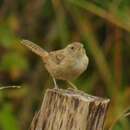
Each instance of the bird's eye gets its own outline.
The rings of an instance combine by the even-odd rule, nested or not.
[[[74,48],[72,45],[71,47],[72,51]]]

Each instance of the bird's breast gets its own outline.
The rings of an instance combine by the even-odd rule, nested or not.
[[[84,57],[74,59],[70,58],[71,59],[67,58],[69,59],[64,59],[64,62],[60,63],[62,64],[58,64],[48,63],[46,66],[46,67],[50,74],[51,73],[56,79],[67,80],[71,80],[75,79],[81,75],[79,74],[81,74],[86,70],[88,63],[88,58],[86,56],[82,56]]]

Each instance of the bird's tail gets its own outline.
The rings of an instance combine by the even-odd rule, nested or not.
[[[28,40],[22,40],[21,43],[23,45],[30,49],[31,51],[42,57],[44,57],[48,55],[48,52],[43,49],[39,46],[32,42]]]

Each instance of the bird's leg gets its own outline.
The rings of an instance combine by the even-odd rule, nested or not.
[[[67,82],[72,88],[77,89],[76,85],[75,85],[71,82],[67,80]]]
[[[54,88],[57,89],[58,89],[58,85],[57,85],[56,80],[53,75],[52,77],[54,84]]]

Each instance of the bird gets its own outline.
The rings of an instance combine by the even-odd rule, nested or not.
[[[79,42],[73,42],[67,45],[65,48],[48,52],[49,51],[47,51],[31,41],[27,40],[23,39],[25,40],[21,40],[21,44],[25,46],[33,52],[39,56],[40,56],[45,66],[45,67],[49,73],[52,77],[54,84],[54,88],[57,89],[59,88],[56,82],[56,79],[66,81],[73,87],[71,88],[77,89],[77,88],[71,81],[78,78],[87,68],[88,67],[89,59],[87,55],[83,44]]]

